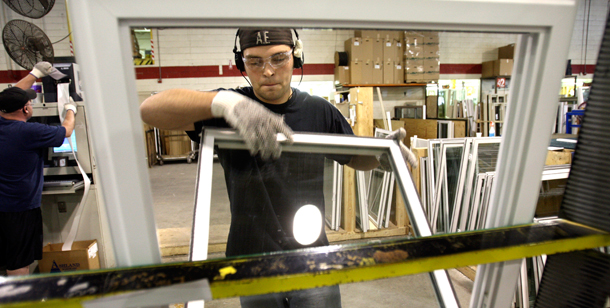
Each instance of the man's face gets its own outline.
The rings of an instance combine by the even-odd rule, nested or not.
[[[281,104],[286,102],[291,94],[290,82],[291,82],[294,61],[291,47],[287,45],[274,45],[270,46],[262,46],[252,47],[244,50],[243,54],[246,72],[250,80],[255,94],[261,101],[272,104]],[[249,63],[259,63],[263,60],[262,66],[249,65]],[[278,65],[282,59],[287,59],[285,64]]]

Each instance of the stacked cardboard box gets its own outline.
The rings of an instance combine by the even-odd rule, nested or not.
[[[512,74],[514,49],[514,43],[506,46],[500,47],[497,49],[498,53],[498,60],[488,61],[482,63],[482,70],[481,75],[482,78],[502,76],[511,76]]]
[[[401,31],[389,31],[357,30],[354,37],[345,41],[345,50],[349,55],[349,76],[351,84],[391,84],[404,83],[404,65],[402,59],[404,52],[404,47],[402,33]]]
[[[404,31],[404,46],[405,46],[403,58],[405,62],[405,70],[404,75],[406,83],[421,83],[438,82],[440,62],[439,59],[440,54],[439,47],[439,37],[438,32],[428,31]]]

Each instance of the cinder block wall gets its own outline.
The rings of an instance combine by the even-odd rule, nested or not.
[[[182,87],[200,90],[247,85],[246,81],[234,71],[231,75],[229,65],[234,63],[232,50],[234,43],[236,29],[153,29],[153,40],[155,48],[155,67],[161,66],[161,71],[169,71],[177,67],[203,67],[215,72],[211,67],[223,66],[223,75],[209,78],[157,78],[143,79],[138,76],[137,89],[142,97],[154,92],[176,87]],[[495,48],[515,42],[517,35],[485,33],[455,33],[443,32],[440,36],[440,64],[476,64],[497,58]],[[604,0],[593,0],[590,10],[585,8],[586,1],[581,1],[573,32],[569,55],[573,65],[595,65],[608,11],[608,2]],[[327,70],[334,62],[334,51],[343,51],[343,42],[354,34],[351,30],[303,30],[299,32],[304,45],[306,63],[316,65],[324,73],[316,73],[306,67],[303,82],[320,81],[332,81],[333,75]],[[3,13],[0,17],[0,21],[4,26],[9,20],[18,19],[29,21],[41,28],[52,41],[56,56],[67,56],[71,55],[69,39],[57,42],[69,34],[65,4],[65,0],[57,0],[51,12],[40,19],[32,19],[21,16],[2,3]],[[24,71],[4,53],[0,61],[0,87],[15,81],[15,71]],[[464,72],[445,74],[441,73],[441,79],[462,78],[477,78],[481,76]],[[588,35],[583,36],[583,23],[589,13]],[[300,81],[300,71],[296,69],[293,81]],[[402,94],[412,100],[417,94]],[[586,53],[583,45],[587,40]]]

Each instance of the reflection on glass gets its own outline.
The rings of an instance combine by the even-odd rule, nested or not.
[[[380,211],[382,207],[381,205],[385,175],[384,171],[376,170],[371,171],[370,187],[369,198],[368,197],[369,205],[369,214],[374,221],[376,225],[379,225],[379,220],[381,216],[381,212]]]
[[[494,172],[496,168],[497,159],[500,145],[500,143],[490,143],[488,144],[479,144],[478,148],[477,161],[477,168],[478,172],[482,173],[489,172]]]
[[[339,229],[341,214],[342,190],[343,184],[342,180],[343,176],[343,166],[332,160],[325,158],[324,175],[324,195],[326,207],[325,208],[325,220],[329,228],[335,231]]]
[[[339,241],[346,239],[349,234],[343,231],[346,217],[341,220],[338,231],[332,231],[322,216],[297,223],[295,215],[303,206],[314,207],[322,213],[331,214],[328,210],[330,197],[324,194],[332,193],[333,182],[336,181],[334,163],[345,164],[359,152],[351,150],[355,155],[342,152],[330,154],[330,150],[319,149],[309,152],[306,147],[295,150],[284,149],[281,157],[276,160],[263,160],[258,157],[251,157],[247,150],[225,148],[222,142],[218,141],[216,151],[219,163],[209,164],[214,168],[224,168],[225,179],[220,177],[212,181],[226,181],[226,191],[216,189],[212,191],[212,200],[219,200],[217,195],[226,194],[231,202],[231,222],[228,233],[224,241],[212,243],[212,234],[218,234],[224,230],[215,231],[212,223],[209,237],[210,243],[209,247],[217,247],[226,242],[226,249],[224,254],[213,253],[213,257],[250,255],[260,253],[278,252],[327,245],[332,241]],[[346,180],[355,182],[357,174],[361,173],[363,178],[362,183],[366,183],[364,173],[370,173],[366,189],[355,188],[354,192],[366,191],[367,215],[362,215],[358,209],[358,202],[350,203],[344,199],[343,210],[356,214],[364,225],[375,218],[375,228],[370,228],[367,232],[383,232],[379,228],[386,230],[389,224],[390,213],[397,210],[391,202],[393,193],[404,194],[402,190],[393,191],[395,170],[375,169],[369,172],[355,172],[353,176]],[[322,293],[326,299],[322,303],[346,302],[343,290],[353,290],[359,284],[270,295],[241,298],[240,303],[255,301],[275,301],[289,297],[296,302],[301,301],[320,303]],[[431,274],[419,276],[418,286],[422,293],[427,293],[431,297],[421,300],[434,302],[430,307],[440,306],[435,295],[438,291],[430,278]],[[298,224],[305,229],[316,229],[320,235],[316,240],[304,244],[296,238],[295,228]],[[381,287],[395,280],[380,280],[373,284]],[[213,208],[221,204],[212,204],[211,223],[218,218]],[[388,155],[380,150],[376,150],[377,155]],[[409,200],[405,200],[406,207],[411,206]],[[411,219],[414,226],[418,224],[416,219]],[[412,278],[406,278],[402,281],[412,282]],[[403,288],[412,288],[412,285],[404,285]],[[316,308],[326,304],[315,304]],[[211,146],[204,144],[204,149]]]
[[[148,28],[132,28],[131,31],[132,53],[134,65],[154,65],[154,54],[152,29]]]
[[[460,167],[462,162],[463,144],[458,145],[447,145],[445,152],[444,158],[446,161],[446,169],[445,173],[443,197],[445,225],[445,232],[450,232],[449,228],[451,219],[450,214],[453,213],[456,193],[458,182]]]

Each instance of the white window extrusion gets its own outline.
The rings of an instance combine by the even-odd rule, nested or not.
[[[407,210],[415,235],[420,237],[433,235],[424,213],[416,190],[398,144],[394,140],[382,138],[358,138],[351,136],[340,135],[304,134],[293,134],[293,143],[289,145],[285,144],[281,147],[283,152],[323,153],[363,155],[379,155],[388,153],[396,180],[402,188],[401,193],[407,204]],[[203,133],[203,141],[200,152],[204,153],[199,164],[199,170],[207,170],[199,174],[192,239],[191,250],[191,256],[199,255],[201,259],[191,258],[195,260],[204,260],[208,243],[209,213],[211,206],[211,196],[207,193],[211,191],[212,181],[209,170],[213,170],[213,158],[208,154],[212,153],[215,145],[222,149],[247,149],[241,137],[233,131],[220,129],[205,129]],[[439,270],[429,273],[441,307],[459,307],[446,271]],[[278,140],[285,140],[282,135]],[[200,191],[203,198],[199,197]],[[368,220],[368,215],[363,218]]]
[[[559,93],[577,8],[577,0],[503,0],[487,1],[445,0],[429,1],[415,0],[361,1],[356,3],[347,0],[329,1],[316,0],[298,9],[278,9],[277,1],[261,0],[246,8],[244,0],[202,1],[188,0],[172,2],[157,0],[75,0],[67,2],[73,27],[75,54],[79,65],[89,108],[88,116],[104,202],[108,208],[108,218],[118,267],[159,263],[160,257],[152,209],[152,199],[145,159],[144,136],[141,127],[130,43],[130,27],[210,27],[279,26],[332,28],[407,29],[518,33],[510,94],[498,162],[497,178],[486,227],[496,227],[531,222],[540,178],[556,107],[556,96],[548,93]],[[471,307],[508,307],[514,293],[521,260],[479,266]]]
[[[442,233],[448,233],[449,217],[448,187],[447,180],[447,162],[446,155],[448,147],[455,148],[464,148],[465,140],[463,139],[452,139],[444,140],[439,140],[440,144],[439,154],[440,162],[437,162],[439,168],[436,170],[435,183],[435,189],[434,187],[435,194],[431,208],[432,208],[430,217],[431,217],[430,223],[434,234],[437,233],[438,216],[443,217],[444,222],[442,228]],[[441,215],[441,210],[443,214]]]

